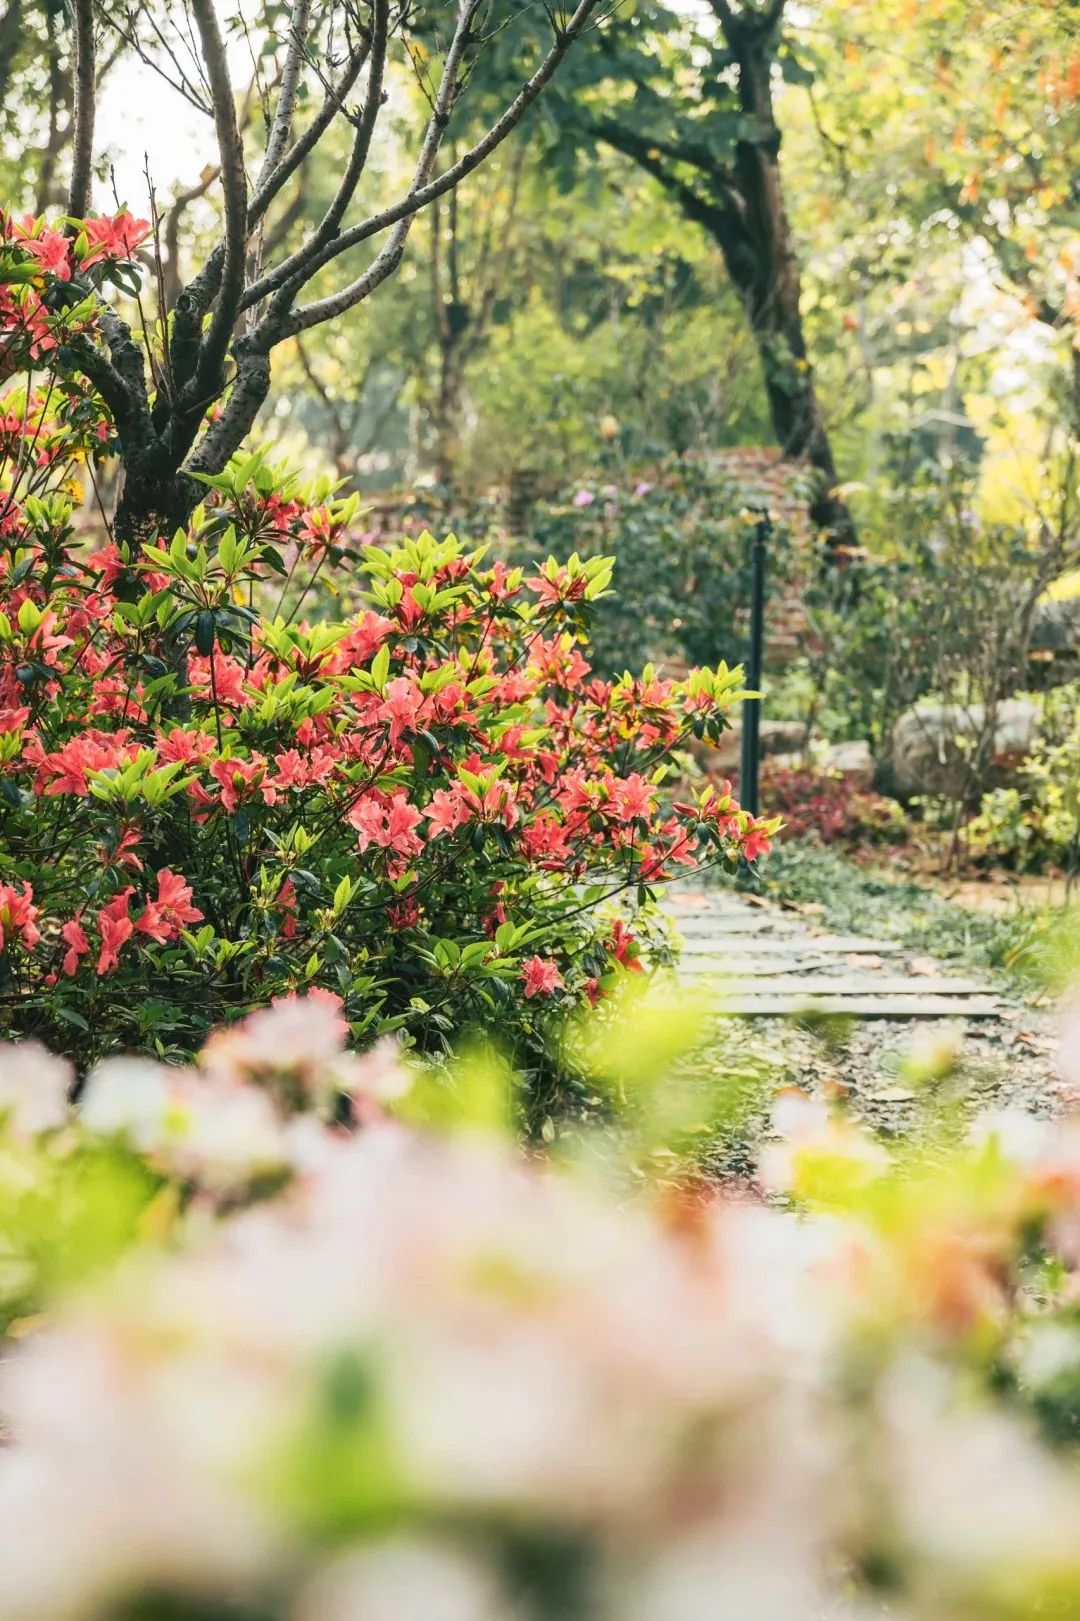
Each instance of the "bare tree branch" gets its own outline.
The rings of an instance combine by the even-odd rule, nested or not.
[[[224,248],[217,307],[201,347],[195,385],[197,389],[220,387],[218,377],[232,334],[244,285],[247,241],[247,185],[243,152],[230,76],[213,0],[191,0],[191,9],[199,35],[207,76],[212,95],[224,201]]]
[[[414,172],[412,190],[425,183],[433,167],[443,135],[459,91],[459,76],[474,20],[484,0],[463,0],[452,39],[444,60],[442,78],[422,142]],[[363,275],[341,293],[312,304],[288,317],[283,335],[293,335],[351,307],[365,298],[398,266],[415,213],[410,211],[399,218],[386,244]],[[281,315],[286,315],[293,299],[312,274],[308,265],[319,256],[317,252],[308,254],[304,265],[292,282],[285,283],[259,327],[273,342],[280,341],[272,335]]]
[[[96,9],[103,19],[135,53],[141,61],[204,116],[211,116],[212,110],[207,97],[199,86],[194,85],[179,59],[148,8],[143,9],[175,73],[175,77],[169,73],[147,48],[139,37],[135,22],[135,13],[133,9],[120,18],[104,4],[104,0],[96,0]]]
[[[100,325],[109,350],[108,358],[88,337],[80,334],[72,337],[72,345],[78,354],[81,367],[102,396],[111,411],[125,451],[140,451],[151,441],[153,433],[147,397],[143,355],[128,326],[113,310],[103,310]]]
[[[314,148],[334,119],[344,108],[345,100],[363,69],[369,50],[369,43],[365,41],[352,50],[337,82],[328,89],[320,108],[308,127],[291,145],[271,172],[261,174],[250,202],[249,219],[252,223],[260,218],[276,194]]]
[[[449,115],[435,114],[430,122],[412,184],[407,196],[339,235],[312,257],[304,268],[305,283],[325,264],[361,242],[406,220],[459,183],[505,140],[546,86],[573,43],[585,32],[600,0],[582,0],[537,69],[496,122],[458,161],[432,180],[427,179],[444,130],[438,118]],[[296,310],[280,335],[288,336],[344,312],[370,293],[369,278],[373,267],[339,293]],[[245,294],[244,307],[259,300],[278,285],[273,271]],[[479,8],[473,3],[470,16]]]
[[[363,106],[349,159],[334,196],[315,230],[301,246],[278,266],[273,273],[278,287],[285,286],[293,275],[302,271],[310,259],[335,236],[355,193],[358,182],[366,165],[376,121],[383,101],[383,80],[389,25],[389,0],[373,0],[373,10],[369,68]],[[250,294],[244,299],[244,307],[250,307]],[[306,274],[297,284],[298,289],[307,278]]]
[[[84,218],[89,210],[91,197],[94,127],[96,102],[94,28],[92,0],[74,0],[74,131],[72,172],[68,198],[67,212],[78,219]]]
[[[277,103],[267,143],[263,162],[256,185],[256,192],[281,161],[289,140],[297,103],[301,69],[307,42],[312,0],[294,0],[290,21],[287,52],[279,89]]]

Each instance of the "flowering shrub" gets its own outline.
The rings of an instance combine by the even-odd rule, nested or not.
[[[688,738],[716,739],[740,693],[740,671],[721,665],[672,683],[647,670],[612,683],[594,679],[583,651],[587,615],[610,581],[610,559],[548,561],[530,575],[427,532],[394,548],[352,547],[357,500],[339,501],[326,483],[306,488],[256,454],[203,479],[207,498],[175,536],[104,534],[95,548],[78,529],[79,467],[96,492],[95,460],[109,451],[114,425],[73,361],[92,374],[102,280],[142,229],[123,215],[73,236],[4,220],[0,252],[8,282],[0,308],[7,371],[20,375],[3,398],[0,539],[0,997],[10,1026],[87,1059],[122,1045],[180,1058],[196,1048],[212,1024],[299,988],[320,987],[340,997],[353,1037],[364,1043],[391,1029],[430,1048],[466,1024],[497,1022],[509,1042],[540,1055],[547,1010],[602,996],[622,968],[641,960],[648,932],[617,911],[647,906],[654,886],[698,861],[756,857],[775,831],[714,788],[673,802],[662,786]],[[329,594],[354,586],[341,561],[361,571],[362,603],[335,622],[303,617],[317,580]]]
[[[765,801],[782,817],[787,836],[858,849],[867,845],[897,844],[905,838],[906,820],[899,804],[869,789],[855,786],[845,774],[784,767],[766,759],[761,767],[761,791]]]
[[[911,1619],[1074,1613],[1080,1598],[1080,1474],[1075,1445],[1080,1340],[1074,1288],[1080,1208],[1080,1128],[1003,1115],[896,1158],[819,1101],[784,1095],[762,1175],[800,1211],[700,1195],[618,1198],[593,1172],[531,1168],[509,1147],[475,1132],[442,1141],[384,1121],[353,1137],[318,1127],[287,1190],[220,1223],[191,1222],[181,1248],[134,1257],[107,1289],[75,1304],[5,1357],[0,1404],[12,1441],[0,1453],[0,1541],[5,1621],[100,1621],[101,1616],[258,1617],[260,1621],[556,1620],[693,1621],[721,1614],[781,1621],[893,1614]],[[203,1061],[207,1088],[265,1089],[277,1118],[338,1088],[344,1057],[330,1017],[291,1005],[216,1036]],[[84,1112],[170,1161],[181,1143],[158,1108],[154,1068],[134,1087],[112,1063],[92,1083]],[[53,1084],[44,1059],[23,1056],[23,1081],[4,1088],[25,1132],[57,1135],[39,1102]],[[232,1123],[216,1104],[180,1154],[232,1142]],[[386,1077],[356,1088],[379,1103]]]
[[[768,466],[762,479],[740,474],[737,467],[705,458],[673,457],[639,475],[607,471],[552,498],[533,502],[519,534],[506,532],[506,522],[490,498],[465,507],[458,520],[467,533],[489,535],[498,554],[523,563],[540,550],[586,557],[613,556],[619,589],[598,603],[591,624],[591,658],[602,675],[617,675],[651,660],[660,663],[732,662],[743,656],[747,640],[746,618],[750,599],[750,539],[756,511],[767,506],[775,516],[766,582],[769,599],[776,599],[816,570],[813,553],[784,513],[800,486],[809,499],[809,482],[794,473],[781,501],[777,475]],[[436,510],[420,499],[414,507],[419,520]],[[775,629],[775,606],[769,607],[769,630]]]

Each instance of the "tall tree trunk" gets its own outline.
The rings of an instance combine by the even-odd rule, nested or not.
[[[0,19],[0,103],[4,101],[22,39],[22,0],[9,0]]]
[[[681,134],[668,141],[605,117],[593,128],[598,136],[652,174],[677,202],[686,217],[701,226],[715,240],[743,306],[759,354],[765,392],[776,442],[785,458],[806,461],[820,476],[810,511],[814,521],[825,533],[831,550],[856,544],[857,536],[850,512],[836,491],[837,470],[807,351],[801,313],[801,283],[797,254],[784,203],[779,157],[781,135],[774,116],[771,83],[784,0],[775,0],[763,11],[748,5],[734,10],[729,0],[711,0],[735,64],[742,126],[729,161]]]
[[[759,354],[774,433],[784,457],[807,461],[821,477],[811,510],[814,521],[827,532],[832,547],[855,544],[855,527],[845,503],[835,493],[837,470],[808,355],[802,321],[800,269],[784,201],[779,159],[781,137],[774,115],[771,80],[775,46],[770,34],[748,15],[729,15],[721,18],[728,43],[736,57],[740,106],[750,125],[750,137],[736,142],[734,163],[737,188],[744,207],[737,238],[729,229],[720,243],[731,276],[742,296]]]
[[[61,125],[61,108],[70,104],[71,94],[67,75],[61,65],[54,13],[48,11],[46,21],[46,59],[49,93],[49,108],[48,129],[44,146],[41,152],[34,207],[37,214],[43,213],[58,200],[60,193],[56,178],[58,161],[70,132],[70,123]]]
[[[461,341],[463,328],[452,325],[440,336],[438,390],[435,408],[435,467],[437,480],[448,492],[453,493],[460,449],[460,419],[464,381],[464,358]]]
[[[137,546],[143,542],[151,544],[161,537],[170,542],[177,529],[186,525],[194,509],[205,493],[205,486],[184,474],[163,474],[143,468],[139,456],[122,459],[120,484],[114,521],[116,540]]]

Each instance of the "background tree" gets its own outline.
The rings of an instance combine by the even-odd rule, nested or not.
[[[1043,339],[1064,355],[1064,398],[1075,421],[1080,419],[1080,257],[1076,245],[1080,214],[1080,7],[1075,0],[936,0],[916,7],[910,0],[856,1],[841,5],[825,0],[805,26],[803,52],[816,68],[822,116],[829,128],[821,152],[836,189],[851,196],[850,215],[862,216],[862,234],[885,227],[886,206],[923,265],[946,249],[976,249],[987,274],[1014,297],[1025,316],[1046,329]]]
[[[854,531],[847,508],[836,491],[837,471],[825,416],[817,393],[803,327],[799,262],[785,204],[780,162],[781,136],[773,90],[779,76],[807,77],[783,34],[784,0],[714,0],[707,18],[691,19],[681,12],[660,10],[653,21],[634,13],[606,42],[596,61],[603,69],[600,103],[586,123],[593,137],[630,157],[665,190],[687,219],[706,230],[719,248],[755,339],[775,438],[785,456],[807,460],[821,475],[813,516],[835,543],[853,541]]]
[[[489,167],[482,193],[475,185],[469,188],[468,207],[460,206],[458,189],[450,193],[444,209],[437,198],[430,210],[431,238],[430,261],[432,303],[438,350],[438,375],[432,419],[436,480],[448,490],[453,485],[458,458],[465,371],[486,341],[499,295],[504,292],[515,246],[514,235],[525,149],[519,141],[513,145],[504,173]]]

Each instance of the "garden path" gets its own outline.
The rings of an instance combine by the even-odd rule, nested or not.
[[[954,975],[929,958],[912,956],[897,941],[830,932],[772,902],[727,890],[674,887],[666,904],[684,940],[679,973],[694,984],[715,982],[725,1012],[746,1017],[788,1017],[808,1012],[890,1020],[960,1019],[995,1020],[1003,1015],[1002,1001],[992,985],[980,979]]]

